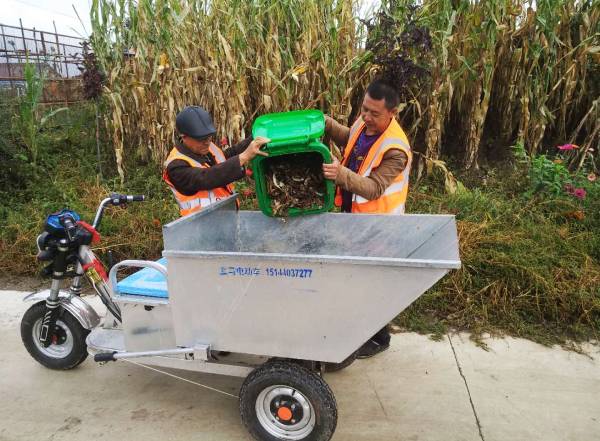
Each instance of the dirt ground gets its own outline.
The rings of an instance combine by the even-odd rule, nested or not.
[[[14,276],[0,275],[0,290],[37,291],[35,290],[43,289],[47,286],[48,288],[50,284],[50,279],[44,279],[40,277],[26,276]]]

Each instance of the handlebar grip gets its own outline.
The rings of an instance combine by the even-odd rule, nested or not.
[[[111,204],[117,206],[122,204],[126,204],[132,202],[140,202],[145,200],[145,195],[127,195],[115,193],[110,194]]]
[[[77,226],[72,217],[68,215],[65,215],[60,217],[59,221],[64,227],[70,240],[72,240],[74,236]]]
[[[113,206],[117,206],[121,204],[126,202],[126,196],[116,193],[111,193],[109,197],[110,197],[111,201],[110,202]]]
[[[64,216],[60,218],[60,221],[65,228],[69,230],[73,228],[75,228],[75,224],[70,216]]]

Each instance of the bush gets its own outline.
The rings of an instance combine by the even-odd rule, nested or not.
[[[457,215],[462,268],[446,277],[397,318],[396,322],[407,329],[439,333],[451,328],[474,331],[477,335],[482,332],[505,333],[528,338],[544,343],[564,343],[567,339],[582,340],[600,337],[600,220],[600,192],[595,188],[583,202],[564,194],[560,197],[522,194],[517,196],[507,193],[503,187],[519,188],[522,175],[518,170],[515,177],[507,173],[487,184],[488,189],[475,189],[450,196],[430,189],[425,193],[413,190],[409,207],[411,212],[450,213]]]

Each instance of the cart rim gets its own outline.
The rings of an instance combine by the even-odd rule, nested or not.
[[[286,385],[272,385],[262,390],[256,400],[255,408],[258,421],[261,425],[269,434],[284,440],[301,440],[307,437],[313,430],[316,423],[315,412],[313,406],[304,394],[297,389]],[[300,406],[299,410],[301,414],[300,420],[295,421],[291,416],[288,423],[284,423],[278,418],[278,414],[273,412],[273,409],[284,409],[281,405],[282,400],[290,403],[294,406]],[[291,407],[288,411],[292,412]]]
[[[53,343],[46,347],[39,341],[39,338],[43,321],[42,318],[37,320],[32,328],[32,333],[34,344],[39,351],[46,356],[56,359],[61,359],[67,357],[72,352],[74,344],[74,338],[68,326],[61,320],[56,320],[56,325],[60,330],[64,332],[64,341],[59,344]]]

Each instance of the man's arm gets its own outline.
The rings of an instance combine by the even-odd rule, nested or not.
[[[261,147],[271,140],[263,137],[258,137],[248,144],[242,152],[233,156],[221,163],[207,168],[193,167],[183,160],[175,160],[170,163],[167,168],[167,174],[174,187],[181,193],[185,195],[190,196],[201,190],[210,190],[214,188],[222,187],[244,177],[246,172],[243,167],[257,155],[268,156],[266,152],[261,151]]]
[[[334,142],[342,151],[346,145],[348,141],[351,129],[339,123],[329,116],[325,116],[325,134],[329,136]]]
[[[167,168],[167,174],[171,182],[178,191],[186,196],[190,196],[202,190],[210,190],[215,188],[222,187],[245,176],[245,172],[240,163],[239,154],[219,164],[206,168],[192,167],[186,161],[177,159],[172,161]]]
[[[252,136],[248,136],[243,140],[236,144],[231,146],[224,151],[225,156],[226,158],[230,158],[241,153],[246,150],[246,149],[250,144],[252,140]]]
[[[398,149],[390,149],[384,155],[380,164],[377,168],[373,169],[368,177],[361,176],[340,165],[335,183],[345,190],[358,195],[368,200],[374,200],[379,198],[392,183],[397,176],[404,171],[408,161],[406,153]]]

